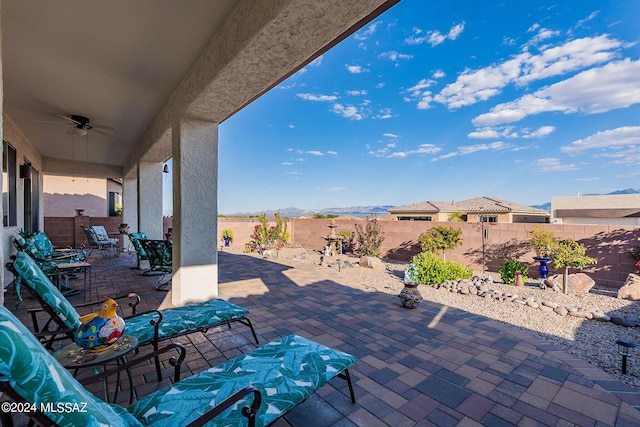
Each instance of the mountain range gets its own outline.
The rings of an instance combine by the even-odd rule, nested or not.
[[[273,216],[278,210],[283,217],[295,217],[312,216],[316,214],[320,214],[324,215],[329,214],[359,216],[363,217],[369,215],[384,215],[388,214],[388,210],[394,207],[394,205],[376,205],[372,206],[355,206],[339,208],[328,208],[316,210],[308,210],[292,207],[285,208],[277,210],[269,210],[265,211],[268,216]],[[640,190],[631,188],[623,189],[604,194],[585,194],[585,196],[604,195],[640,194]],[[551,212],[551,201],[540,205],[530,205],[532,207]],[[235,213],[228,216],[257,216],[263,212],[254,212],[252,213]]]

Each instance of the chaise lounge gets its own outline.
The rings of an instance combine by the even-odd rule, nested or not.
[[[348,369],[358,361],[355,357],[295,335],[291,335],[264,345],[249,353],[237,357],[145,396],[127,408],[104,402],[85,389],[29,332],[6,308],[0,306],[0,380],[0,391],[15,402],[28,403],[43,412],[24,411],[42,424],[85,426],[98,425],[120,426],[213,425],[238,426],[266,426],[285,414],[329,381],[337,376],[347,380],[351,401],[356,402]],[[2,413],[2,422],[10,422],[10,414]],[[131,362],[116,369],[130,369]],[[78,408],[78,410],[58,410],[61,404],[63,408]]]
[[[258,339],[252,324],[248,317],[249,312],[244,308],[220,299],[213,300],[162,310],[154,310],[136,314],[125,319],[127,334],[137,337],[141,345],[151,344],[157,351],[159,342],[196,332],[205,332],[211,328],[226,325],[230,328],[232,323],[237,322],[249,327],[257,345]],[[62,338],[73,339],[73,333],[81,324],[80,315],[30,257],[20,251],[13,262],[7,264],[8,269],[25,283],[28,290],[51,318],[42,329],[37,322],[37,316],[33,313],[34,328],[49,349],[52,343]],[[53,330],[49,329],[50,321],[58,327]],[[156,367],[158,377],[161,377],[159,363]],[[51,332],[47,338],[43,336],[45,332]]]

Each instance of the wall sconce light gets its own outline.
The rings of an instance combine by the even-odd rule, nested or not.
[[[169,173],[169,169],[168,164],[165,163],[163,167],[163,173]]]
[[[628,340],[623,339],[619,339],[614,342],[617,344],[617,350],[620,355],[622,355],[622,373],[625,374],[627,373],[627,357],[632,353],[632,349],[636,347],[636,344]]]
[[[31,179],[31,164],[26,163],[19,166],[19,174],[20,178],[25,179]]]

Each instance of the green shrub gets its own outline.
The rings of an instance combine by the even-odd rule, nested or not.
[[[516,271],[520,271],[523,281],[526,281],[528,277],[528,267],[520,261],[516,259],[505,259],[501,265],[498,270],[498,271],[504,284],[514,284],[516,280]]]
[[[451,261],[446,261],[437,257],[429,252],[423,252],[413,257],[412,262],[416,267],[417,271],[416,278],[416,282],[422,284],[439,284],[449,280],[457,280],[472,277],[472,270],[464,265]]]

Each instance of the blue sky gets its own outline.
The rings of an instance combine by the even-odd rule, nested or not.
[[[640,188],[640,1],[489,2],[404,0],[222,124],[219,137],[219,213],[226,214],[296,207],[304,209],[374,205],[404,205],[424,200],[455,201],[485,195],[530,205],[550,201],[551,197],[590,193],[603,193],[626,188]]]

